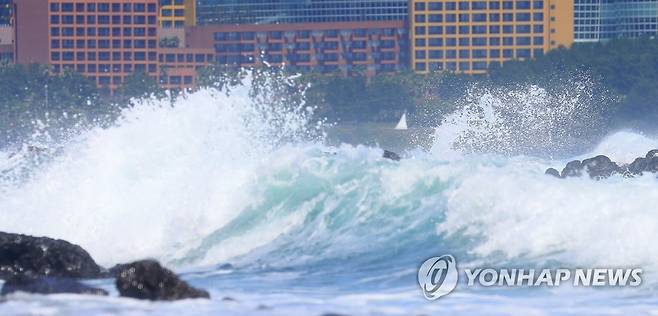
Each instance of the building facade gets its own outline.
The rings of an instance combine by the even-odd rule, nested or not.
[[[317,71],[325,73],[341,72],[347,75],[358,71],[370,75],[399,70],[408,64],[408,33],[403,21],[380,21],[376,22],[312,23],[255,25],[233,25],[199,26],[188,29],[186,33],[187,42],[190,47],[212,49],[215,53],[215,62],[222,65],[241,67],[259,66],[265,62],[274,66],[283,66],[300,71]]]
[[[13,10],[12,0],[0,0],[0,26],[4,25],[8,25],[12,24]]]
[[[19,0],[15,5],[14,51],[17,64],[39,63],[49,65],[52,73],[57,74],[69,70],[76,71],[91,79],[100,87],[113,91],[120,87],[127,76],[136,73],[145,73],[162,84],[166,88],[188,88],[193,86],[195,82],[194,70],[212,63],[213,51],[188,49],[184,47],[184,37],[177,45],[164,48],[160,47],[161,33],[169,34],[159,29],[159,13],[158,0]],[[184,35],[184,28],[177,31],[172,27],[173,36]]]
[[[658,36],[658,0],[575,0],[574,19],[575,28],[574,31],[576,42],[584,42],[603,41],[618,38],[629,38],[652,37]]]
[[[543,0],[483,1],[473,0],[465,1],[443,0],[411,0],[410,5],[410,25],[413,69],[420,72],[448,70],[462,73],[475,74],[485,73],[490,64],[516,59],[527,59],[536,57],[561,46],[568,47],[573,43],[573,0]]]
[[[195,20],[196,14],[195,10],[196,6],[196,0],[159,0],[160,26],[164,28],[182,28],[186,26],[193,26],[196,22]]]
[[[408,13],[408,0],[383,0],[377,1],[367,0],[240,0],[197,0],[197,23],[201,25],[224,24],[262,24],[285,23],[316,23],[339,22],[372,21],[399,21],[406,20]]]
[[[610,0],[574,0],[574,42],[591,42],[600,40],[600,35],[602,31],[601,14],[601,8],[602,4],[605,5],[605,2],[610,2]]]

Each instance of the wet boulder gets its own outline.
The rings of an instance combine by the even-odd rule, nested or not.
[[[63,240],[58,240],[45,237],[35,237],[17,234],[13,234],[0,232],[0,279],[7,279],[20,274],[30,274],[41,276],[71,278],[96,278],[102,276],[102,268],[98,266],[89,253],[79,246]]]
[[[209,293],[206,291],[194,288],[182,280],[171,271],[161,266],[157,261],[151,260],[144,260],[122,265],[120,267],[116,279],[116,286],[121,296],[139,299],[157,301],[170,301],[183,299],[210,298]]]
[[[31,274],[14,275],[7,280],[0,291],[0,295],[7,295],[16,292],[23,292],[37,294],[61,294],[65,293],[72,294],[82,294],[106,296],[108,294],[105,290],[91,287],[83,284],[74,279],[66,278],[40,276]]]
[[[577,160],[576,160],[569,162],[562,171],[560,175],[562,178],[571,177],[578,177],[582,175],[583,167],[581,161]]]
[[[640,175],[644,174],[643,173],[647,168],[648,163],[648,159],[644,158],[636,158],[633,162],[626,167],[626,172],[631,176]]]
[[[401,159],[401,157],[396,153],[385,149],[382,157],[386,159],[389,159],[395,161],[400,161]]]
[[[608,157],[603,155],[600,155],[593,158],[587,159],[582,161],[581,165],[583,169],[587,172],[590,177],[594,179],[602,179],[607,178],[615,174],[620,173],[620,167]]]
[[[559,178],[561,178],[560,172],[557,170],[553,168],[548,168],[545,172],[546,175],[550,175]]]

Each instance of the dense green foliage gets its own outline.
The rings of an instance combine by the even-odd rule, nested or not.
[[[118,114],[122,106],[130,105],[130,99],[150,95],[165,96],[154,80],[147,76],[140,74],[131,75],[116,94],[112,95],[105,89],[99,89],[94,82],[74,71],[66,71],[55,76],[49,72],[47,66],[35,64],[27,65],[9,65],[0,65],[0,148],[4,143],[20,141],[24,138],[33,136],[34,130],[47,126],[50,134],[57,132],[61,126],[81,126],[85,124],[96,124],[99,120],[110,121]]]
[[[535,84],[558,93],[580,78],[594,82],[592,94],[608,115],[613,115],[618,121],[651,124],[658,119],[658,39],[637,39],[633,40],[617,40],[604,43],[575,44],[572,48],[554,50],[534,60],[508,62],[500,66],[492,66],[488,76],[477,77],[444,73],[416,74],[409,71],[381,75],[369,78],[362,74],[353,75],[309,73],[297,76],[288,71],[272,68],[255,69],[253,79],[257,81],[275,77],[284,78],[280,83],[269,82],[268,88],[274,88],[281,98],[298,98],[304,90],[307,105],[316,107],[316,115],[332,122],[348,121],[357,122],[395,121],[406,111],[414,123],[426,126],[436,126],[445,114],[451,112],[472,86],[511,89],[516,85]],[[113,95],[105,89],[98,89],[93,82],[72,70],[53,76],[44,65],[0,65],[0,144],[46,121],[51,125],[87,122],[118,114],[122,106],[130,106],[132,99],[141,97],[174,98],[178,93],[165,93],[151,77],[141,74],[131,75]],[[212,66],[200,70],[198,78],[199,88],[213,87],[230,94],[230,88],[240,84],[247,74],[246,70],[234,70],[221,66]],[[253,94],[275,99],[274,94],[257,91],[261,83],[252,84]],[[277,105],[284,101],[295,103],[301,100],[280,99]]]

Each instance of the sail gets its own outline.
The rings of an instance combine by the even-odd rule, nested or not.
[[[397,130],[407,130],[408,128],[406,115],[406,111],[402,116],[399,122],[395,128]]]

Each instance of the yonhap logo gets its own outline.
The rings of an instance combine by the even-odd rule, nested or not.
[[[502,287],[559,287],[563,285],[570,285],[574,287],[638,287],[642,285],[642,276],[643,270],[639,268],[578,268],[574,269],[562,268],[551,269],[547,268],[540,269],[528,268],[506,268],[476,267],[463,269],[465,283],[461,286],[484,288],[497,286]],[[460,272],[457,268],[456,259],[451,255],[442,255],[444,256],[430,258],[421,265],[418,272],[418,282],[426,299],[434,301],[450,293],[456,288]]]
[[[430,258],[421,265],[418,274],[418,282],[423,291],[424,296],[429,300],[436,300],[439,298],[448,294],[454,290],[458,281],[458,273],[455,258],[451,255],[442,255],[444,256]]]

